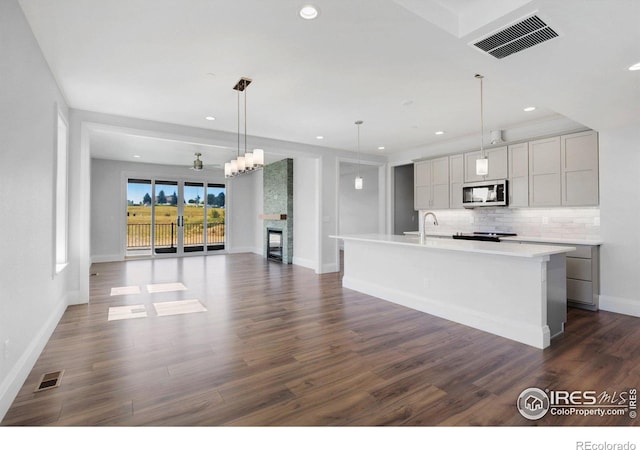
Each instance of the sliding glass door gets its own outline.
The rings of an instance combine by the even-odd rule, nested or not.
[[[127,183],[127,239],[126,256],[141,256],[171,254],[180,255],[187,253],[204,252],[224,249],[225,237],[225,185],[179,180],[129,179]]]
[[[154,202],[152,211],[153,219],[153,246],[155,254],[176,253],[181,245],[181,233],[178,232],[180,224],[181,209],[182,203],[179,198],[178,194],[179,188],[177,181],[168,181],[163,180],[154,182]]]

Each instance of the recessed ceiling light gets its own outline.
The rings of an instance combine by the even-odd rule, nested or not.
[[[209,121],[214,121],[215,119],[216,118],[212,116],[208,116],[204,118]]]
[[[141,158],[141,156],[139,155],[133,155],[133,158]]]
[[[380,146],[379,145],[378,150],[383,151],[381,150],[385,150],[385,147],[384,146]]]
[[[640,70],[640,62],[639,62],[635,64],[634,64],[627,69],[631,71],[636,71]]]
[[[300,9],[299,13],[302,18],[306,20],[311,20],[316,19],[319,13],[318,9],[312,5],[305,5]]]
[[[436,131],[435,134],[438,135],[442,135],[446,132],[442,131]]]
[[[526,112],[530,112],[535,110],[537,108],[534,106],[528,106],[530,107],[525,107],[524,110]]]
[[[315,139],[320,140],[324,139],[324,136],[319,135],[315,137],[317,138]]]

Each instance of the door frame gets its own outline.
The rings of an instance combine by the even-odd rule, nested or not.
[[[219,177],[188,176],[153,172],[123,171],[121,178],[121,199],[122,197],[120,236],[121,260],[133,258],[127,255],[127,208],[128,202],[127,195],[128,179],[151,180],[152,209],[155,209],[155,182],[160,181],[177,182],[178,206],[178,216],[184,216],[184,204],[180,204],[180,200],[184,198],[184,183],[202,183],[204,190],[205,212],[204,223],[206,227],[207,213],[206,202],[207,189],[209,185],[223,186],[225,190],[225,218],[224,231],[225,235],[222,249],[209,249],[209,243],[205,244],[202,251],[184,251],[182,233],[178,233],[179,242],[176,252],[156,253],[154,244],[155,240],[155,230],[154,223],[155,211],[152,210],[151,233],[151,247],[148,253],[133,257],[137,259],[163,258],[207,255],[228,253],[228,246],[227,193],[229,187],[227,183],[219,181]]]

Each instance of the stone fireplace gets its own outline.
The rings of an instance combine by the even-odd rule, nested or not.
[[[293,159],[285,159],[265,166],[263,170],[264,213],[260,216],[263,220],[264,250],[265,258],[276,261],[280,261],[285,264],[291,264],[293,256]],[[280,243],[280,249],[276,251],[271,249],[278,239]],[[279,258],[271,256],[277,254]]]

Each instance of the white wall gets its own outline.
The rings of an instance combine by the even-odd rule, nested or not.
[[[262,171],[235,177],[227,181],[227,190],[228,208],[226,212],[227,216],[228,246],[227,251],[231,253],[250,252],[262,254],[262,221],[257,217],[262,213],[263,197],[263,175]]]
[[[0,4],[0,69],[2,87],[0,94],[0,190],[3,194],[3,209],[6,214],[0,222],[0,251],[3,256],[0,260],[0,419],[3,417],[34,364],[69,302],[73,302],[77,293],[77,262],[72,255],[68,266],[58,275],[54,275],[54,216],[53,201],[55,190],[55,131],[57,127],[56,104],[68,116],[66,103],[44,59],[16,0],[3,0]]]
[[[338,196],[339,166],[338,159],[332,155],[323,155],[320,161],[320,175],[316,187],[322,195],[320,208],[321,212],[319,244],[320,262],[319,273],[324,273],[335,272],[339,270],[339,259],[338,244],[337,240],[328,236],[337,234],[338,218]]]
[[[599,133],[600,167],[600,195],[601,231],[604,244],[601,249],[601,292],[600,307],[607,310],[640,316],[640,233],[638,229],[640,224],[640,123],[631,127]]]
[[[339,211],[338,232],[342,235],[346,234],[379,233],[379,219],[378,215],[379,199],[378,166],[361,165],[359,174],[363,179],[363,189],[355,190],[355,173],[351,164],[340,163],[341,172],[339,190]]]
[[[91,159],[91,262],[119,261],[124,259],[124,249],[122,244],[123,222],[127,218],[123,210],[127,205],[122,203],[127,191],[121,181],[121,174],[125,167],[123,162]]]
[[[318,182],[319,160],[315,158],[296,157],[293,161],[293,184],[294,201],[293,210],[293,264],[300,265],[314,270],[319,271],[318,239],[320,215],[319,204],[320,192],[317,188]]]

